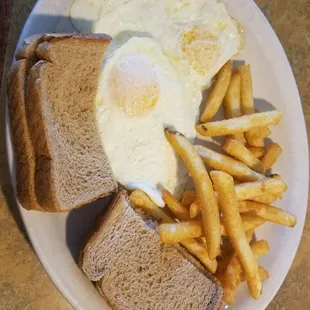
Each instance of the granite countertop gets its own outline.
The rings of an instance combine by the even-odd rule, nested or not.
[[[1,184],[0,199],[0,309],[73,309],[49,279],[30,245],[14,201],[8,173],[4,134],[4,93],[2,90],[0,112],[0,180]],[[295,75],[301,96],[308,133],[310,128],[310,93],[308,89],[310,84],[310,5],[309,0],[255,0],[275,30],[285,50]],[[310,309],[310,258],[310,214],[308,214],[302,239],[295,260],[281,288],[267,309]],[[10,31],[7,42],[6,55],[4,65],[4,73],[10,65],[17,40],[27,17],[36,0],[15,0],[13,4]],[[0,2],[0,10],[6,9],[6,4],[9,8],[10,0],[5,0]],[[0,38],[0,54],[5,42],[5,38]],[[4,77],[2,88],[4,91],[6,82]]]

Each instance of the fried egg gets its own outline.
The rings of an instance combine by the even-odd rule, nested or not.
[[[97,97],[97,120],[100,133],[107,156],[117,181],[129,189],[140,189],[146,192],[154,202],[161,206],[165,206],[160,194],[161,189],[166,188],[177,196],[182,191],[187,180],[187,170],[166,139],[164,133],[164,127],[174,128],[190,138],[195,138],[195,124],[201,99],[201,93],[199,87],[188,87],[192,84],[184,85],[182,79],[162,51],[159,45],[154,39],[133,37],[113,51],[109,50],[103,64]]]
[[[187,170],[167,141],[164,134],[164,128],[168,127],[178,130],[193,140],[195,136],[195,126],[202,97],[201,91],[209,85],[212,78],[224,64],[228,60],[242,49],[244,41],[242,27],[228,14],[224,4],[216,0],[146,0],[75,0],[71,7],[71,22],[81,32],[107,33],[114,38],[105,55],[97,99],[97,118],[104,147],[116,179],[128,189],[140,189],[146,192],[156,204],[164,206],[160,189],[165,188],[177,196],[182,191],[187,180]]]
[[[211,79],[223,65],[230,58],[241,51],[244,43],[244,37],[242,27],[228,13],[224,4],[216,0],[127,0],[75,0],[71,8],[71,14],[72,22],[78,30],[86,32],[106,33],[115,38],[124,34],[131,36],[146,36],[153,37],[160,45],[163,52],[174,66],[181,62],[189,66],[190,72],[188,77],[195,81],[203,88],[209,85]]]

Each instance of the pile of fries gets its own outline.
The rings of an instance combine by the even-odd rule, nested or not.
[[[179,200],[166,190],[161,193],[167,207],[160,208],[143,192],[139,190],[133,191],[130,196],[132,206],[143,210],[160,224],[158,228],[160,238],[163,243],[179,243],[201,262],[218,280],[224,290],[224,300],[229,306],[233,304],[237,287],[243,281],[247,281],[249,292],[253,298],[258,299],[262,292],[262,282],[270,277],[268,273],[256,260],[270,251],[266,240],[256,241],[254,237],[255,228],[267,222],[293,227],[296,223],[296,216],[269,204],[281,197],[288,187],[278,174],[266,174],[283,150],[274,142],[265,151],[265,139],[271,132],[268,126],[278,124],[282,114],[278,111],[258,113],[254,107],[251,72],[249,65],[240,66],[232,75],[232,64],[229,60],[219,72],[208,97],[200,119],[203,123],[196,126],[197,131],[204,136],[227,136],[222,148],[227,155],[221,154],[200,145],[193,146],[186,137],[178,132],[165,129],[165,134],[171,145],[186,165],[195,185],[195,190],[186,190]],[[212,119],[223,103],[226,120],[212,122]],[[209,174],[206,170],[206,166],[213,169]]]

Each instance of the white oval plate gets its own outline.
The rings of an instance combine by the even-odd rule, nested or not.
[[[288,184],[289,190],[277,205],[297,215],[298,221],[294,229],[268,224],[264,225],[257,233],[258,239],[267,239],[271,249],[270,254],[260,260],[260,264],[268,270],[271,276],[269,280],[265,281],[263,295],[257,302],[249,297],[245,286],[238,290],[235,304],[231,309],[246,310],[265,309],[280,287],[289,269],[295,255],[302,233],[307,208],[308,190],[308,151],[306,129],[300,99],[292,71],[282,47],[273,30],[255,3],[249,0],[226,0],[229,13],[234,17],[244,26],[246,34],[246,46],[244,52],[236,58],[251,64],[253,73],[254,95],[258,106],[262,111],[271,108],[270,104],[284,113],[280,126],[273,128],[272,139],[280,143],[284,151],[274,170],[281,175]],[[67,214],[51,214],[25,210],[19,205],[20,211],[33,246],[41,262],[54,283],[75,309],[109,309],[108,305],[82,273],[76,265],[76,260],[79,250],[85,239],[86,234],[96,214],[100,213],[105,203],[100,201],[93,204],[71,212]],[[42,0],[37,2],[25,25],[19,41],[35,33],[56,32],[71,32],[75,31],[68,18],[69,8],[72,0]],[[14,171],[14,164],[8,118],[6,124],[7,151],[13,184],[15,184]]]

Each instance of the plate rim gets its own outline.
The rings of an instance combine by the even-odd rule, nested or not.
[[[24,210],[17,199],[16,190],[16,181],[15,176],[13,173],[15,164],[14,155],[12,151],[10,125],[8,113],[8,108],[7,101],[6,99],[5,118],[5,135],[6,153],[9,160],[9,164],[10,178],[14,194],[14,198],[18,207],[23,223],[31,244],[40,262],[51,280],[59,291],[71,305],[76,309],[82,309],[77,303],[75,296],[64,284],[60,278],[54,272],[45,256],[39,249],[36,239],[31,230],[26,224],[26,220],[22,211]],[[309,148],[305,117],[299,91],[295,77],[291,66],[284,49],[278,37],[273,28],[254,0],[250,0],[252,6],[253,4],[256,11],[267,26],[271,35],[276,42],[276,45],[283,54],[286,62],[286,70],[288,69],[292,78],[293,86],[296,91],[296,99],[299,103],[299,107],[303,116],[303,122],[299,125],[305,133],[305,139],[301,142],[305,145],[307,162],[305,171],[309,171]],[[309,193],[306,189],[306,203],[304,207],[305,211],[302,219],[298,218],[298,221],[301,225],[297,235],[298,239],[291,252],[287,254],[286,261],[289,264],[287,270],[278,275],[276,288],[271,291],[273,292],[264,292],[265,297],[262,302],[265,309],[280,289],[289,271],[296,256],[300,244],[304,229],[307,212],[307,204]],[[27,29],[31,27],[31,20],[37,8],[42,1],[38,0],[33,7],[24,25],[19,37],[16,47],[19,46],[27,31]],[[309,173],[307,173],[306,178],[305,188],[309,188]],[[220,0],[224,2],[226,0]],[[268,293],[268,299],[266,297]]]

